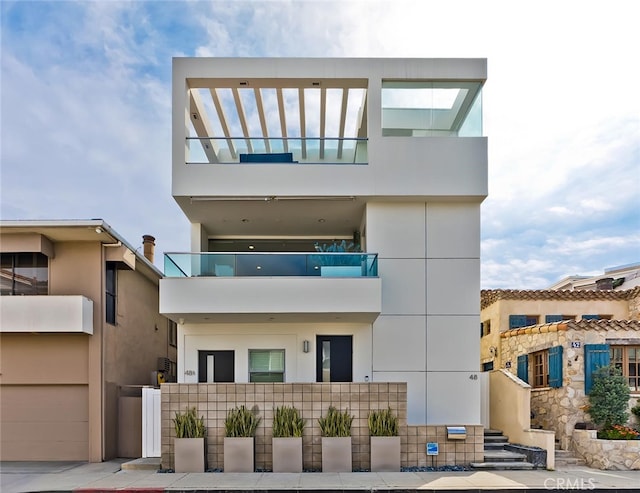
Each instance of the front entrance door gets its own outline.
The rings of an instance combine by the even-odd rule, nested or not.
[[[219,382],[234,383],[234,350],[226,350],[212,351],[200,350],[198,353],[198,382],[203,383],[217,383]]]
[[[317,382],[352,382],[352,336],[330,336],[320,335],[316,337],[317,359]]]

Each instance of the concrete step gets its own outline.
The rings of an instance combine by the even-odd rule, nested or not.
[[[487,462],[519,462],[517,461],[525,462],[527,458],[526,454],[522,454],[505,450],[484,450],[484,461]]]
[[[470,465],[472,469],[485,470],[532,470],[534,467],[532,463],[526,462],[517,461],[513,462],[488,462],[487,461],[480,463],[471,463]]]
[[[156,471],[160,469],[161,464],[161,460],[158,456],[158,458],[140,458],[128,461],[121,464],[121,470],[152,470]]]
[[[485,442],[484,445],[484,449],[487,450],[503,450],[507,442]]]
[[[500,430],[489,429],[485,428],[484,430],[484,434],[485,436],[498,435],[502,435],[502,431]]]
[[[586,461],[584,459],[576,457],[572,451],[557,449],[555,451],[555,462],[556,468],[558,467],[578,465],[586,465]]]
[[[487,436],[485,435],[484,439],[484,443],[508,443],[508,437],[507,437],[503,435],[497,436],[498,435]]]

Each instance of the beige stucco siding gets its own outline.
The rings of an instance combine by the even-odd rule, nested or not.
[[[88,434],[88,385],[3,385],[0,389],[0,410],[2,417],[0,432],[0,460],[6,461],[15,460],[88,460],[89,439]]]

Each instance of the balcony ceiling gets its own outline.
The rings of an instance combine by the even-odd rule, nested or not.
[[[360,229],[365,208],[365,200],[361,198],[347,197],[321,198],[290,198],[284,199],[269,197],[253,197],[247,200],[223,200],[211,199],[197,200],[186,197],[175,197],[178,203],[192,223],[200,223],[210,235],[221,236],[228,235],[238,237],[301,236],[332,237],[344,236],[351,237],[353,232]]]

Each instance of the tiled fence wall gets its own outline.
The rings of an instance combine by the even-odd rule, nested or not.
[[[367,470],[370,465],[367,419],[369,410],[390,408],[399,416],[401,443],[401,466],[449,465],[483,461],[483,427],[479,425],[467,425],[467,438],[463,440],[446,440],[446,426],[407,426],[407,383],[284,383],[220,384],[162,384],[161,389],[162,411],[162,468],[173,468],[173,440],[175,433],[172,419],[176,412],[184,412],[186,408],[196,407],[199,416],[204,416],[207,429],[207,460],[209,469],[223,469],[223,457],[224,420],[228,409],[241,405],[251,408],[256,406],[262,419],[256,435],[256,469],[272,470],[271,444],[273,411],[275,407],[283,405],[296,406],[307,423],[303,439],[303,466],[305,470],[321,470],[321,435],[317,420],[325,414],[330,404],[342,411],[348,408],[355,417],[352,426],[352,453],[354,470]],[[439,456],[426,456],[426,442],[439,442]],[[465,423],[451,423],[451,425],[465,425]]]

